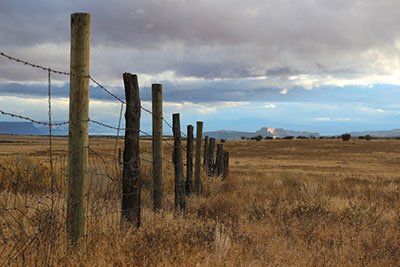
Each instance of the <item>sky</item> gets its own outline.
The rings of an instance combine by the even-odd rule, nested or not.
[[[195,124],[199,120],[204,121],[205,130],[232,130],[255,131],[262,127],[269,127],[313,131],[323,134],[339,134],[344,132],[368,130],[386,130],[400,128],[400,19],[397,0],[246,0],[113,0],[82,1],[38,0],[33,1],[11,0],[0,0],[0,52],[58,70],[69,71],[70,29],[70,14],[76,12],[91,13],[91,76],[118,96],[124,97],[122,73],[129,72],[138,74],[142,105],[151,109],[150,87],[152,83],[162,83],[164,92],[164,117],[171,121],[171,113],[180,112],[182,124]],[[0,57],[0,109],[42,120],[47,120],[47,73]],[[90,117],[112,125],[118,126],[120,105],[92,83],[91,87]],[[52,75],[53,99],[53,120],[62,121],[68,119],[68,77]],[[142,130],[151,131],[151,118],[143,112],[141,124]],[[16,120],[5,116],[0,116],[1,121]]]

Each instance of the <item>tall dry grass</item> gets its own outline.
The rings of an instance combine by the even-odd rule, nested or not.
[[[51,202],[48,184],[48,167],[42,158],[22,160],[15,156],[2,156],[0,163],[20,170],[18,176],[21,182],[38,186],[24,191],[18,189],[10,190],[18,172],[6,174],[0,197],[8,202],[0,206],[0,219],[2,223],[0,237],[3,245],[0,254],[0,263],[37,266],[42,265],[73,266],[77,265],[92,266],[398,266],[400,262],[400,180],[398,174],[400,170],[399,144],[395,141],[351,142],[345,144],[336,140],[314,140],[294,141],[228,142],[226,146],[231,152],[230,174],[227,180],[204,177],[204,195],[200,197],[190,197],[187,215],[175,216],[173,210],[173,176],[167,174],[165,209],[161,214],[151,212],[150,189],[150,166],[143,165],[144,174],[143,217],[142,227],[121,232],[119,228],[119,187],[108,181],[107,175],[117,175],[112,168],[106,169],[98,164],[97,170],[106,174],[91,193],[88,206],[87,235],[79,251],[68,248],[64,226],[65,216],[65,195],[62,189],[56,193],[55,214],[51,213]],[[39,170],[24,177],[24,168],[33,164]],[[99,149],[110,150],[105,141]],[[167,164],[165,171],[171,173]],[[93,176],[94,181],[100,177]]]

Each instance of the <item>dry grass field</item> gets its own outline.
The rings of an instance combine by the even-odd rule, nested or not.
[[[318,140],[228,141],[224,146],[230,153],[230,173],[225,181],[204,176],[204,195],[200,197],[189,197],[188,213],[183,216],[173,216],[173,168],[168,162],[165,166],[165,210],[159,214],[151,212],[150,177],[151,142],[141,141],[143,184],[142,228],[119,231],[119,166],[113,159],[115,140],[103,138],[91,138],[87,228],[87,235],[81,249],[71,251],[67,246],[64,224],[65,216],[66,138],[55,138],[54,150],[57,184],[53,199],[54,215],[51,211],[50,172],[48,160],[48,140],[44,137],[28,137],[0,136],[0,264],[25,266],[29,265],[80,266],[400,266],[400,140],[353,140],[346,142],[339,140]],[[171,149],[165,145],[165,158],[171,158]],[[119,148],[123,145],[120,139]]]

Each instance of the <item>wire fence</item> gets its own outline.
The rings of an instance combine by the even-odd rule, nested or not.
[[[55,256],[52,250],[56,247],[65,247],[65,238],[62,234],[65,227],[68,174],[68,159],[70,154],[83,151],[68,151],[68,145],[65,138],[54,135],[54,127],[69,125],[69,121],[55,122],[53,116],[53,100],[52,75],[71,76],[69,72],[61,71],[29,62],[0,52],[0,56],[10,61],[43,71],[47,74],[47,121],[43,121],[6,110],[0,109],[0,114],[7,117],[30,122],[34,125],[47,126],[47,143],[43,138],[31,137],[5,136],[2,141],[7,151],[0,153],[0,262],[0,266],[13,264],[17,262],[23,265],[53,265],[58,263],[63,256]],[[139,131],[142,137],[152,138],[152,134],[140,129],[128,129],[121,126],[126,102],[91,76],[86,76],[96,88],[101,90],[115,101],[120,104],[120,111],[116,126],[89,117],[87,122],[116,132],[114,137],[106,138],[90,137],[90,145],[86,148],[89,156],[88,161],[87,208],[87,223],[88,231],[95,228],[100,216],[105,225],[112,228],[118,226],[120,221],[120,206],[122,170],[123,162],[120,151],[124,141],[120,137],[121,131],[132,130]],[[144,194],[142,204],[143,208],[151,208],[152,179],[152,166],[151,143],[144,140],[141,144],[140,152],[142,186]],[[163,156],[164,184],[160,185],[167,191],[165,202],[165,210],[173,209],[173,194],[174,182],[173,161]],[[166,155],[172,155],[174,144],[163,137]],[[32,262],[32,256],[44,252],[46,256],[39,262]],[[141,110],[152,116],[152,111],[140,105]],[[164,124],[172,130],[172,126],[167,119],[162,117]],[[180,134],[186,137],[185,132]]]

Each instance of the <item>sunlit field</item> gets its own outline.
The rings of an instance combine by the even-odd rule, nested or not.
[[[0,136],[0,264],[10,265],[111,266],[363,266],[399,266],[400,259],[400,140],[353,140],[346,142],[339,140],[289,140],[227,141],[223,147],[230,152],[230,172],[225,180],[203,175],[204,193],[201,197],[189,196],[187,215],[174,215],[173,169],[170,162],[165,162],[165,209],[160,213],[153,213],[151,207],[151,141],[141,141],[142,175],[142,227],[120,231],[120,185],[121,167],[118,161],[118,148],[123,148],[123,139],[116,144],[113,138],[90,138],[89,163],[87,234],[79,249],[70,250],[65,234],[66,183],[68,166],[66,138],[54,138],[54,170],[56,182],[51,190],[48,138],[41,137]],[[171,159],[171,148],[165,145],[165,159]]]

